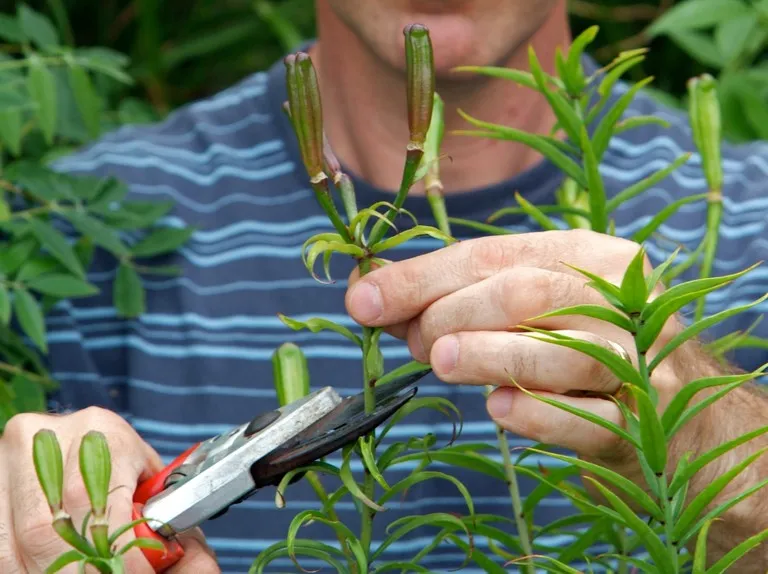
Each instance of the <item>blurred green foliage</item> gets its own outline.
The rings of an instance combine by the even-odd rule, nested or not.
[[[118,85],[112,95],[124,121],[141,121],[159,117],[183,103],[215,93],[255,71],[265,69],[300,42],[314,35],[314,0],[98,0],[32,0],[28,5],[52,17],[65,41],[83,46],[106,46],[127,55],[131,61],[129,72],[137,82],[129,88]],[[634,79],[654,75],[653,92],[672,106],[684,104],[686,79],[707,71],[720,79],[726,137],[738,140],[768,138],[768,71],[762,64],[768,32],[768,0],[567,0],[575,35],[594,23],[602,29],[590,52],[601,64],[609,61],[622,50],[647,46],[652,49],[643,65],[632,71]],[[5,0],[8,12],[16,2]]]

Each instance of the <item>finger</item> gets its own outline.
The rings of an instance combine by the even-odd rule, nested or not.
[[[0,572],[11,574],[20,574],[22,566],[20,557],[18,553],[13,534],[11,508],[11,503],[10,478],[8,475],[8,465],[4,465],[0,471]],[[7,451],[0,441],[0,460],[7,461],[11,460]]]
[[[409,326],[408,320],[394,325],[387,326],[383,331],[398,339],[406,339]],[[348,290],[360,280],[360,271],[358,267],[354,267],[348,279]],[[371,269],[376,269],[382,267],[382,266],[372,261],[371,264]],[[390,264],[392,262],[388,260],[383,260]]]
[[[601,363],[581,352],[542,340],[534,334],[497,332],[463,332],[446,336],[437,340],[433,347],[430,362],[436,376],[445,382],[468,384],[488,384],[509,386],[513,380],[523,387],[563,394],[572,391],[588,391],[612,394],[620,388],[621,384],[617,377]],[[599,345],[611,351],[616,352],[607,340],[589,332],[558,331],[562,334]]]
[[[399,323],[414,317],[439,298],[483,280],[506,268],[523,266],[541,268],[573,275],[577,273],[560,262],[565,261],[571,265],[588,267],[595,272],[601,272],[605,266],[616,267],[619,258],[622,265],[632,257],[623,241],[616,238],[607,238],[579,230],[532,233],[523,235],[486,237],[465,241],[410,259],[390,264],[366,275],[347,291],[345,302],[349,313],[356,321],[368,326],[384,326]],[[595,253],[601,253],[601,258],[595,258]]]
[[[199,529],[195,529],[180,536],[178,538],[184,549],[185,553],[184,557],[176,564],[166,571],[169,574],[185,574],[192,571],[196,574],[218,574],[222,571],[217,564],[215,554],[206,543],[204,537]]]
[[[529,439],[533,441],[568,449],[582,456],[598,458],[604,460],[624,460],[632,447],[609,430],[554,406],[549,405],[516,389],[501,387],[491,393],[487,401],[487,410],[494,422],[510,432]],[[623,428],[623,419],[617,406],[611,401],[598,398],[572,397],[543,392],[535,392],[542,397],[555,400],[569,406],[578,408],[598,416]]]
[[[524,322],[528,325],[546,329],[560,329],[605,330],[609,324],[592,321],[583,316],[575,315],[555,317],[532,322],[527,320],[544,313],[577,304],[604,304],[605,300],[581,279],[563,273],[528,267],[521,267],[502,271],[485,280],[445,296],[431,305],[417,318],[410,323],[408,335],[409,346],[415,359],[426,362],[435,340],[447,334],[464,331],[502,331],[511,329]],[[593,323],[593,328],[587,329]]]

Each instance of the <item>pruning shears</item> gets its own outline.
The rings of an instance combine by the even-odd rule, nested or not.
[[[133,520],[146,519],[134,528],[135,536],[156,540],[163,545],[163,551],[143,547],[144,554],[157,573],[165,571],[184,556],[184,551],[176,536],[226,512],[229,507],[246,499],[265,486],[278,485],[285,475],[352,443],[384,422],[417,393],[416,383],[432,370],[426,369],[378,385],[374,390],[375,408],[369,413],[365,413],[363,392],[343,399],[333,387],[325,387],[280,408],[258,414],[251,420],[227,432],[191,446],[161,471],[138,485],[134,495]]]

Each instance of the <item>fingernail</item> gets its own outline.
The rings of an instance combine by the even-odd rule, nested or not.
[[[513,398],[511,393],[498,390],[490,395],[487,401],[487,409],[492,419],[498,419],[505,418],[509,413],[511,411]]]
[[[437,340],[433,346],[432,357],[433,366],[437,372],[444,374],[450,373],[456,367],[459,351],[459,342],[457,337],[453,335],[448,335]]]
[[[379,289],[376,285],[369,282],[361,282],[353,287],[350,297],[350,312],[357,320],[363,323],[368,323],[377,319],[381,316],[383,308],[382,299]]]

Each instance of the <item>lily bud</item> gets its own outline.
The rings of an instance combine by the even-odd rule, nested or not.
[[[286,78],[290,115],[298,140],[303,160],[312,183],[317,183],[327,178],[323,170],[324,165],[323,142],[323,120],[320,93],[316,72],[309,56],[305,53],[300,52],[295,55],[289,55],[284,60],[287,70]]]
[[[35,434],[33,440],[33,457],[36,474],[52,513],[56,514],[62,509],[63,467],[62,453],[56,435],[52,430],[42,429]]]
[[[409,148],[422,149],[431,122],[435,85],[434,61],[431,41],[428,28],[419,24],[412,24],[404,28],[407,69],[407,99],[410,136]]]
[[[99,431],[90,431],[82,438],[79,454],[80,471],[90,499],[93,513],[95,518],[103,517],[106,510],[109,485],[111,477],[111,459],[108,445],[105,436]]]
[[[705,74],[688,81],[689,105],[689,114],[693,135],[694,142],[700,152],[704,171],[710,190],[717,193],[721,192],[723,179],[721,155],[721,124],[720,107],[717,95],[716,81],[710,74]]]
[[[299,347],[289,342],[280,346],[272,355],[274,383],[280,406],[284,406],[297,400],[309,394],[310,390],[309,372],[305,356]]]

